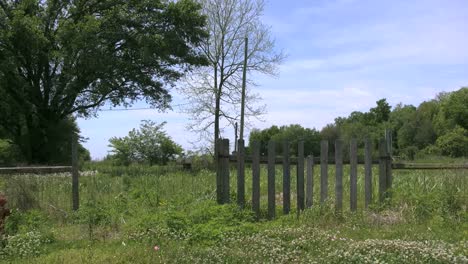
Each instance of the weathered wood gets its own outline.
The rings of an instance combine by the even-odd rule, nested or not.
[[[298,144],[298,154],[297,175],[297,204],[298,210],[304,210],[304,201],[305,197],[304,192],[304,141],[299,141]]]
[[[289,148],[290,146],[288,141],[284,141],[283,144],[283,213],[285,214],[289,214],[290,210],[290,174],[289,153]]]
[[[436,164],[414,163],[392,163],[392,169],[397,170],[460,170],[467,170],[468,168],[468,163],[466,164]]]
[[[328,141],[326,140],[322,140],[321,143],[320,166],[321,164],[321,180],[320,197],[320,201],[322,205],[327,199],[328,197]]]
[[[255,212],[257,219],[260,217],[260,161],[259,163],[260,155],[260,144],[258,141],[254,141],[252,147],[252,155],[253,153],[252,160],[252,203],[253,211]]]
[[[7,174],[36,174],[40,175],[47,174],[59,173],[70,172],[72,171],[72,166],[36,166],[32,167],[8,167],[0,168],[0,175]]]
[[[341,140],[336,140],[335,143],[335,164],[336,168],[335,173],[335,210],[339,212],[340,211],[342,211],[343,195],[343,141]]]
[[[229,140],[227,139],[223,139],[222,142],[222,155],[221,159],[222,165],[222,172],[223,192],[223,203],[229,203],[230,201],[230,177],[229,158],[228,160],[229,152]]]
[[[386,169],[386,187],[387,197],[391,198],[392,188],[392,158],[391,149],[387,149]],[[389,132],[389,137],[390,143],[391,143],[391,132]],[[387,146],[391,145],[391,144],[387,143]]]
[[[354,212],[355,211],[357,210],[357,143],[356,139],[352,139],[350,143],[350,210]]]
[[[237,164],[237,204],[242,208],[244,207],[245,201],[245,166],[244,159],[245,155],[244,142],[243,138],[238,140],[237,149],[237,157],[238,155]]]
[[[268,217],[271,219],[275,218],[275,164],[275,142],[273,141],[269,141],[268,146],[268,184]]]
[[[76,136],[72,134],[72,144],[71,148],[72,152],[71,154],[72,158],[72,209],[75,211],[79,209],[79,185],[78,154],[78,141]]]
[[[387,164],[386,157],[387,159],[386,140],[382,138],[379,142],[379,201],[382,202],[385,200],[385,195],[387,187],[386,186],[386,174],[387,170],[386,168]]]
[[[309,155],[307,158],[307,170],[306,189],[306,207],[308,208],[312,207],[313,203],[313,195],[314,179],[313,175],[314,159],[312,155]]]
[[[275,159],[275,164],[281,165],[283,162],[284,157],[280,156],[276,156]],[[292,165],[297,165],[297,157],[290,157],[289,160],[289,164]],[[230,155],[229,157],[229,161],[233,163],[237,163],[237,155]],[[329,157],[327,160],[327,165],[331,165],[335,164],[335,160],[334,157]],[[260,159],[260,163],[263,164],[267,164],[268,160],[267,156],[261,156]],[[251,163],[252,161],[252,157],[248,155],[246,155],[244,159],[246,164],[247,163]],[[314,157],[314,164],[317,165],[321,162],[320,157]],[[365,164],[365,160],[363,159],[358,159],[358,164]],[[349,160],[345,159],[343,159],[343,164],[349,164]],[[375,160],[371,162],[376,165],[379,164],[379,160]]]
[[[365,141],[365,208],[367,209],[370,204],[371,204],[372,200],[372,144],[369,138],[368,137]]]
[[[218,153],[216,153],[216,167],[217,165],[216,174],[216,185],[217,203],[222,205],[223,201],[223,178],[222,174],[223,172],[222,163],[221,156],[222,158],[223,148],[223,143],[222,139],[217,139],[216,142],[216,149]]]

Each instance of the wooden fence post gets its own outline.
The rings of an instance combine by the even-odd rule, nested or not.
[[[230,178],[229,157],[229,140],[227,139],[223,139],[222,142],[222,153],[221,162],[222,168],[221,172],[222,174],[223,194],[223,203],[229,203],[230,201]]]
[[[290,171],[289,152],[289,148],[290,146],[288,141],[284,141],[283,144],[283,213],[285,214],[289,214],[290,210]]]
[[[322,140],[321,143],[320,163],[321,169],[321,185],[320,192],[321,190],[320,201],[322,205],[327,199],[328,197],[328,141],[326,140]]]
[[[367,209],[370,204],[372,200],[372,144],[369,138],[368,137],[365,141],[365,208]]]
[[[335,162],[336,170],[335,177],[336,175],[335,184],[335,210],[338,212],[342,211],[343,191],[343,154],[342,149],[343,141],[341,140],[336,140],[335,143]]]
[[[350,146],[350,210],[353,212],[357,210],[357,143],[356,139],[351,139]]]
[[[387,179],[386,175],[387,169],[387,164],[386,155],[387,157],[386,140],[382,138],[379,143],[379,201],[382,202],[385,200],[386,193],[387,187],[387,183],[386,185]]]
[[[304,210],[304,180],[304,141],[299,141],[298,144],[298,150],[297,171],[297,209],[300,210]]]
[[[314,160],[313,155],[309,155],[307,158],[307,171],[306,190],[306,207],[308,208],[312,207],[313,203],[313,191],[314,181],[313,172]]]
[[[275,142],[271,140],[268,143],[268,217],[271,219],[275,218],[275,165],[275,160],[276,156],[275,149]]]
[[[257,140],[253,142],[252,151],[252,204],[253,210],[255,213],[258,220],[260,216],[260,144]]]
[[[244,142],[243,138],[238,140],[237,149],[237,202],[240,207],[243,208],[245,203],[245,153]]]
[[[72,153],[72,205],[72,209],[75,211],[79,209],[79,179],[78,158],[78,141],[77,137],[74,133],[72,136],[72,147],[71,145]]]
[[[217,153],[215,154],[216,156],[216,183],[217,203],[222,205],[223,201],[223,177],[222,173],[223,169],[222,164],[223,142],[221,138],[216,140],[216,147]]]

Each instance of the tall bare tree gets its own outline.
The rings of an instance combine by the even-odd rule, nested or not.
[[[214,143],[219,137],[223,127],[233,125],[240,118],[240,112],[243,64],[244,56],[244,41],[247,36],[249,43],[247,54],[247,80],[248,88],[257,85],[252,78],[253,73],[260,73],[270,75],[276,75],[278,66],[285,57],[283,53],[275,51],[275,43],[271,36],[269,27],[261,22],[261,18],[265,5],[264,0],[200,0],[203,12],[207,19],[207,29],[210,37],[199,47],[209,60],[209,66],[200,69],[187,80],[183,92],[189,102],[183,110],[191,115],[191,123],[188,129],[199,133],[200,139],[212,138]],[[254,94],[251,90],[247,88],[245,115],[247,120],[251,117],[258,117],[265,112],[265,106],[255,104],[261,100],[258,94]]]

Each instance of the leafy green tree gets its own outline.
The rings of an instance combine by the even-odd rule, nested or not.
[[[373,108],[370,109],[370,113],[374,116],[375,120],[377,123],[381,123],[389,120],[391,109],[390,105],[388,103],[385,98],[383,99],[381,99],[376,102],[377,106]]]
[[[46,145],[61,145],[50,134],[60,122],[74,115],[86,117],[95,115],[98,108],[107,103],[113,106],[122,105],[127,106],[138,100],[144,99],[154,107],[162,109],[167,108],[171,98],[165,85],[172,85],[194,66],[207,64],[206,58],[196,48],[208,34],[204,31],[205,17],[200,14],[200,5],[190,0],[171,1],[159,0],[26,0],[2,0],[0,4],[0,91],[2,95],[0,107],[7,112],[0,112],[1,128],[8,138],[19,144],[30,162],[46,162],[51,160],[49,151],[44,150]]]
[[[128,136],[120,138],[116,137],[112,137],[109,141],[112,148],[113,157],[121,164],[128,165],[134,162],[154,164],[165,164],[177,155],[182,154],[182,147],[172,141],[172,140],[163,129],[166,122],[158,124],[152,121],[147,120],[143,120],[138,130],[134,129],[129,132]]]
[[[261,142],[261,152],[264,156],[267,154],[267,145],[269,140],[273,140],[277,143],[276,152],[279,154],[283,152],[283,142],[288,141],[290,145],[290,155],[297,155],[297,145],[299,141],[304,141],[304,149],[305,155],[314,154],[318,154],[320,147],[320,134],[317,130],[303,127],[297,124],[291,124],[293,125],[279,127],[275,126],[262,130],[255,130],[251,131],[249,141],[251,147],[253,142],[257,140]]]
[[[468,131],[462,127],[457,126],[447,133],[439,137],[436,142],[436,147],[440,150],[443,155],[447,155],[453,157],[468,157]]]

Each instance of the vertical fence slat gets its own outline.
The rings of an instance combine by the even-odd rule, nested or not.
[[[321,179],[320,198],[320,202],[323,204],[326,200],[328,197],[328,141],[326,140],[322,140],[321,143],[320,163],[321,169]]]
[[[260,217],[260,145],[258,141],[253,141],[252,152],[252,203],[253,211],[255,212],[257,219]]]
[[[268,217],[272,220],[275,216],[275,155],[276,157],[275,148],[275,142],[273,141],[269,141],[268,144]]]
[[[338,213],[338,211],[342,211],[343,195],[343,141],[341,140],[336,140],[335,143],[335,164],[336,168],[335,173],[335,209]]]
[[[387,164],[386,157],[387,153],[386,146],[386,141],[385,139],[381,139],[379,143],[379,201],[382,202],[384,201],[387,187],[386,184],[387,179],[386,178],[386,173],[387,169],[386,168]]]
[[[221,160],[222,164],[222,175],[223,181],[222,179],[223,185],[223,203],[229,203],[230,201],[230,179],[229,158],[229,140],[227,139],[223,139],[222,142],[223,147],[222,148],[222,156]]]
[[[350,208],[353,212],[357,210],[357,143],[356,139],[352,139],[350,143]]]
[[[72,137],[72,167],[72,209],[74,210],[78,210],[79,208],[79,180],[78,161],[78,152],[77,147],[78,143],[77,138],[74,134]]]
[[[372,144],[369,138],[368,137],[365,141],[365,208],[367,209],[370,204],[372,201]]]
[[[313,172],[314,160],[313,155],[309,155],[307,158],[307,170],[306,189],[306,207],[308,208],[312,207],[313,203],[313,190],[314,182]]]
[[[284,141],[283,146],[283,213],[285,214],[289,214],[290,210],[290,173],[289,152],[289,148],[290,146],[288,141]]]
[[[245,163],[244,146],[244,142],[243,138],[238,140],[237,149],[237,204],[242,208],[244,207],[245,201]]]
[[[305,199],[304,190],[304,141],[299,141],[298,144],[298,152],[297,173],[297,204],[298,210],[304,210],[304,197]]]

